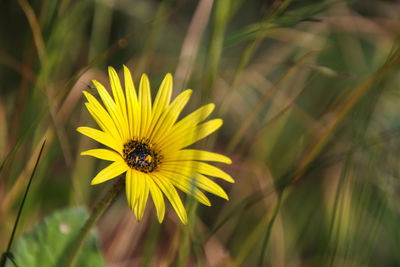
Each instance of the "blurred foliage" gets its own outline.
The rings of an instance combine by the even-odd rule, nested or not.
[[[76,133],[76,126],[94,124],[83,104],[82,90],[92,91],[92,78],[107,84],[106,66],[111,65],[120,71],[126,63],[137,81],[143,71],[149,74],[153,95],[166,72],[174,74],[174,94],[188,87],[195,91],[184,113],[194,110],[202,103],[214,102],[217,108],[214,117],[224,118],[224,124],[220,131],[199,144],[231,157],[234,164],[221,167],[235,177],[236,183],[232,185],[217,181],[229,192],[230,202],[210,196],[213,207],[203,207],[186,198],[190,224],[185,227],[180,224],[171,207],[167,207],[166,221],[159,226],[151,200],[142,222],[137,223],[123,196],[119,197],[98,223],[100,248],[107,266],[166,266],[170,265],[195,266],[398,266],[400,243],[400,201],[399,163],[400,157],[399,28],[400,2],[392,0],[343,1],[257,0],[203,0],[195,1],[173,0],[119,0],[73,1],[20,0],[3,2],[0,11],[0,162],[0,240],[8,240],[24,190],[43,139],[47,138],[47,144],[23,212],[13,253],[19,252],[24,233],[34,229],[35,224],[50,213],[69,206],[82,205],[91,208],[111,185],[90,186],[90,180],[103,166],[104,162],[79,156],[80,151],[98,146],[94,142]],[[0,242],[0,251],[5,251],[7,242]]]
[[[14,255],[17,266],[58,266],[64,252],[68,246],[69,242],[78,235],[80,230],[88,216],[86,210],[81,208],[72,208],[55,212],[47,217],[38,225],[25,235],[19,239],[15,247]],[[80,257],[77,262],[76,266],[105,266],[97,243],[97,236],[93,231],[83,248]],[[10,261],[6,266],[14,266]]]

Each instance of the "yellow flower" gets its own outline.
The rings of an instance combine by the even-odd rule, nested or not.
[[[140,81],[138,97],[135,89],[129,69],[124,65],[125,95],[122,89],[117,73],[113,68],[109,67],[110,82],[114,99],[110,96],[105,88],[97,81],[93,81],[102,100],[104,107],[88,92],[83,92],[88,101],[86,107],[101,129],[99,130],[87,127],[80,127],[76,130],[111,149],[94,149],[82,152],[81,155],[87,155],[113,162],[95,176],[91,183],[98,184],[116,177],[126,172],[126,195],[129,206],[134,212],[138,222],[142,218],[147,200],[150,193],[156,208],[158,220],[162,223],[165,212],[165,206],[163,194],[167,197],[183,223],[187,223],[187,214],[175,187],[188,194],[192,195],[201,203],[210,206],[210,202],[201,189],[226,199],[229,199],[224,190],[207,176],[217,177],[233,183],[231,176],[214,166],[203,161],[220,162],[230,164],[231,160],[225,156],[211,152],[185,148],[214,132],[222,125],[222,119],[215,119],[203,122],[214,109],[214,104],[209,104],[202,107],[177,122],[178,117],[190,98],[192,90],[185,90],[170,103],[172,91],[172,74],[167,74],[162,83],[153,103],[152,102],[148,77],[144,73]]]

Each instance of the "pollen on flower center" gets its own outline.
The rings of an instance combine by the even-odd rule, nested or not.
[[[152,147],[146,140],[132,140],[124,144],[123,152],[123,156],[125,161],[130,168],[146,173],[151,172],[156,169],[157,166],[160,162],[161,157]]]

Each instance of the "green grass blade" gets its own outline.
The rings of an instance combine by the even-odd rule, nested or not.
[[[20,206],[18,212],[17,216],[8,244],[6,252],[3,254],[2,259],[0,266],[3,267],[5,266],[7,257],[9,257],[10,256],[5,256],[3,255],[8,255],[12,252],[10,252],[12,244],[20,218],[26,198],[30,188],[34,175],[40,159],[42,153],[46,142],[46,140],[45,140],[42,145],[39,153],[33,170],[27,186]]]

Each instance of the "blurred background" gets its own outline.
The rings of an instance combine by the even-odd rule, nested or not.
[[[400,266],[400,260],[400,104],[400,45],[400,1],[392,0],[317,1],[283,0],[203,0],[195,1],[173,0],[56,0],[2,1],[0,17],[0,252],[5,251],[23,195],[43,140],[48,140],[21,215],[12,250],[18,266],[53,266],[46,263],[57,245],[77,232],[90,211],[112,185],[112,181],[94,186],[90,185],[91,178],[107,163],[79,155],[80,151],[101,146],[76,132],[77,126],[96,125],[84,106],[83,90],[92,90],[92,79],[98,80],[109,88],[107,66],[113,66],[121,74],[123,63],[131,69],[137,85],[143,71],[150,76],[153,98],[165,74],[169,72],[174,75],[174,96],[187,87],[195,92],[183,113],[188,113],[209,102],[217,104],[212,117],[224,119],[223,128],[198,145],[233,158],[232,165],[219,165],[236,180],[235,184],[217,181],[229,194],[229,201],[209,195],[213,206],[205,207],[182,194],[189,214],[189,224],[183,227],[169,203],[163,225],[157,222],[153,202],[149,199],[143,220],[138,224],[122,193],[101,218],[80,258],[77,266]]]

